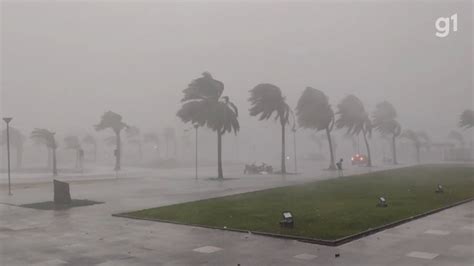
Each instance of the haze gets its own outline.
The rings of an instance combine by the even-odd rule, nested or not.
[[[27,134],[34,128],[48,128],[63,135],[93,133],[105,137],[107,133],[95,133],[92,127],[107,109],[121,114],[126,122],[147,131],[160,131],[166,127],[176,127],[179,136],[187,127],[175,115],[181,105],[182,91],[191,81],[207,71],[226,85],[224,93],[239,107],[241,130],[236,142],[226,135],[223,149],[238,144],[242,159],[250,155],[252,144],[263,154],[278,154],[278,124],[271,120],[261,122],[249,115],[248,91],[260,82],[278,84],[293,109],[305,86],[310,86],[325,91],[333,108],[346,95],[353,94],[360,98],[371,113],[376,103],[387,100],[397,108],[401,127],[428,131],[433,139],[444,140],[451,129],[456,128],[459,114],[466,108],[472,108],[472,1],[434,3],[420,2],[328,2],[318,1],[310,3],[188,2],[171,3],[157,2],[25,2],[7,1],[2,3],[1,56],[1,112],[3,116],[14,116],[13,125]],[[435,36],[434,21],[441,16],[448,17],[455,13],[459,15],[459,31],[442,39]],[[215,136],[207,129],[202,135],[211,151],[215,151]],[[299,145],[309,151],[314,147],[306,147],[307,137],[302,137]],[[311,131],[301,131],[307,136]]]

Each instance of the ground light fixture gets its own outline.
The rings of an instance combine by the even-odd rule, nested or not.
[[[439,193],[443,193],[444,191],[444,189],[442,185],[440,184],[438,184],[437,187],[436,191],[434,192]]]
[[[289,211],[286,211],[282,212],[282,218],[283,218],[280,222],[280,226],[282,227],[293,228],[294,224],[294,218],[291,212]]]
[[[379,197],[379,201],[377,205],[377,207],[386,207],[388,206],[387,201],[385,197]]]

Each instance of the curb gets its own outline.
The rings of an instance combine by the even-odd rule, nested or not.
[[[133,219],[150,221],[182,225],[198,227],[209,229],[213,229],[243,233],[251,233],[257,235],[286,239],[295,240],[308,243],[330,246],[337,246],[356,240],[399,225],[433,214],[440,212],[447,209],[473,201],[474,197],[472,197],[437,209],[431,210],[427,212],[396,221],[374,228],[369,229],[358,233],[333,240],[328,240],[298,236],[280,234],[265,232],[244,230],[240,229],[228,228],[186,223],[167,220],[148,218],[139,217],[124,213],[112,214],[113,217],[128,218]]]

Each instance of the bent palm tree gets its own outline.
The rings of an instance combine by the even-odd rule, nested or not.
[[[55,133],[50,131],[46,129],[34,129],[31,134],[31,138],[35,140],[39,143],[44,144],[48,149],[52,151],[52,166],[53,176],[57,176],[56,152],[57,146],[55,139]]]
[[[473,127],[474,125],[474,111],[470,109],[465,109],[467,110],[464,110],[460,117],[459,126],[459,127],[467,129]]]
[[[81,163],[80,160],[80,150],[82,149],[81,146],[79,139],[77,136],[68,136],[64,138],[65,148],[74,150],[76,153],[76,157],[75,168],[79,168]]]
[[[368,159],[367,166],[372,166],[371,156],[369,144],[367,138],[371,136],[372,126],[371,122],[367,113],[361,101],[356,96],[352,95],[347,95],[338,105],[338,111],[337,113],[339,116],[335,123],[336,128],[340,129],[345,127],[347,130],[347,134],[355,136],[360,134],[362,132],[366,146]]]
[[[123,129],[129,126],[122,121],[122,116],[118,114],[111,111],[106,111],[102,116],[99,123],[93,127],[97,130],[95,131],[100,131],[106,129],[111,129],[115,133],[116,141],[116,146],[115,155],[116,161],[114,170],[119,171],[121,167],[121,141],[120,134]]]
[[[420,163],[420,150],[422,145],[422,141],[420,139],[420,134],[412,130],[408,129],[406,130],[404,130],[400,137],[410,140],[414,146],[416,151],[416,157],[417,163]]]
[[[13,127],[9,127],[9,134],[10,144],[15,147],[16,153],[16,166],[18,169],[22,168],[23,151],[24,143],[26,140],[25,136],[17,129]],[[0,141],[0,145],[4,145],[6,143],[7,139],[7,133],[5,128],[1,133]]]
[[[288,105],[285,101],[285,97],[283,97],[280,88],[272,84],[263,83],[258,85],[251,90],[250,91],[251,95],[249,99],[252,106],[249,111],[251,116],[255,116],[260,115],[259,120],[267,120],[276,112],[275,120],[279,120],[281,127],[281,171],[284,175],[286,172],[286,167],[285,160],[286,162],[285,149],[285,127],[289,121],[289,117],[290,109]]]
[[[224,88],[224,84],[220,81],[213,79],[210,73],[206,72],[199,78],[193,80],[183,92],[184,96],[182,100],[183,104],[177,115],[185,124],[189,122],[201,126],[205,125],[217,133],[218,165],[218,178],[223,180],[222,157],[222,134],[233,131],[236,135],[240,128],[238,120],[238,108],[225,96],[221,98]]]
[[[315,129],[316,131],[325,130],[329,146],[330,154],[331,155],[329,169],[334,170],[336,169],[334,155],[332,139],[330,134],[334,125],[334,113],[329,103],[328,97],[321,91],[310,87],[307,87],[298,101],[296,109],[296,114],[298,118],[298,123],[301,127],[309,129]]]
[[[401,133],[401,128],[400,124],[396,120],[397,114],[395,109],[391,103],[385,101],[376,105],[376,108],[373,115],[374,116],[373,125],[376,130],[384,137],[389,135],[393,138],[391,140],[392,148],[392,159],[394,165],[398,164],[397,160],[396,151],[396,139]]]

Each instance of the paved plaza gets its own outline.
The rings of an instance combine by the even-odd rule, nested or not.
[[[164,170],[130,169],[124,171],[116,178],[113,172],[108,173],[62,176],[58,179],[70,182],[72,198],[105,202],[101,204],[58,211],[40,210],[18,207],[18,205],[52,200],[51,176],[24,176],[14,179],[13,196],[8,196],[5,181],[5,175],[1,175],[0,199],[0,265],[217,265],[416,265],[474,265],[474,203],[470,202],[337,247],[330,247],[262,236],[188,226],[112,217],[116,213],[233,194],[273,187],[290,185],[334,177],[337,173],[320,170],[322,166],[314,167],[308,174],[281,176],[242,176],[239,168],[230,166],[226,168],[228,181],[217,181],[206,178],[214,173],[215,168],[204,168],[200,170],[201,179],[194,180],[194,169],[176,169]],[[368,168],[350,168],[345,174],[366,172]],[[380,170],[384,167],[375,167],[374,170]]]

